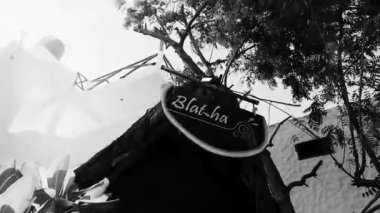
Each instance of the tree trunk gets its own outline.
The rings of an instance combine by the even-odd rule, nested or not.
[[[273,161],[270,156],[270,153],[266,150],[265,150],[261,153],[260,153],[258,157],[259,157],[263,166],[266,176],[268,186],[273,198],[279,206],[280,209],[282,213],[294,213],[295,211],[290,198],[289,193],[276,167]]]
[[[360,142],[364,148],[371,160],[375,168],[380,175],[380,162],[378,161],[375,153],[367,142],[367,141],[364,135],[363,129],[362,129],[349,101],[348,93],[344,78],[344,73],[343,73],[341,60],[339,60],[338,67],[338,81],[340,86],[340,90],[342,94],[343,100],[348,112],[348,114],[350,125],[353,125],[356,130],[358,133],[360,138]],[[355,159],[356,161],[358,157],[356,154]],[[362,175],[360,174],[355,174],[355,176]],[[360,166],[365,167],[365,164]],[[361,165],[357,165],[355,166],[359,166]],[[364,157],[366,156],[361,156]]]
[[[193,73],[196,74],[197,77],[200,78],[205,76],[205,74],[198,66],[188,54],[184,51],[183,47],[179,46],[181,45],[172,45],[173,48],[177,54],[187,66],[189,68],[190,68]]]

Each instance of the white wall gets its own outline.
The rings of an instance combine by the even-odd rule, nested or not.
[[[365,206],[369,199],[361,197],[364,189],[359,189],[351,185],[351,179],[344,173],[335,166],[334,162],[329,155],[299,161],[293,145],[291,140],[292,136],[296,134],[300,136],[300,142],[311,139],[306,134],[302,134],[302,131],[295,127],[290,122],[286,122],[280,129],[274,140],[274,147],[270,148],[271,155],[285,183],[286,184],[298,180],[305,174],[309,173],[317,162],[322,159],[323,163],[317,172],[318,178],[311,178],[307,180],[308,187],[297,187],[292,190],[290,194],[293,203],[297,212],[316,213],[343,213],[360,212]],[[324,125],[329,124],[333,124],[337,122],[336,116],[339,114],[335,108],[329,111]],[[340,160],[342,156],[341,149],[334,147],[336,152],[334,156]],[[347,163],[343,166],[350,171],[350,165]],[[274,132],[275,126],[270,126],[270,132]],[[372,170],[367,175],[370,177],[374,174]],[[307,118],[300,119],[307,124]]]

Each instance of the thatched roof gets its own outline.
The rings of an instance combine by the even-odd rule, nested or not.
[[[160,134],[162,134],[162,131],[170,126],[169,121],[164,116],[161,105],[160,103],[147,110],[146,114],[133,124],[127,131],[105,148],[100,151],[85,163],[75,170],[76,178],[75,182],[82,187],[86,187],[91,185],[110,175],[112,172],[117,173],[117,171],[126,169],[129,165],[122,165],[123,160],[128,158],[128,161],[131,165],[139,159],[143,158],[144,153]]]
[[[98,153],[85,163],[75,170],[76,177],[75,181],[82,188],[96,183],[105,177],[111,179],[110,191],[125,201],[123,210],[133,210],[133,208],[143,208],[145,212],[149,212],[148,206],[160,205],[162,210],[169,207],[173,210],[179,207],[181,212],[189,210],[197,212],[205,210],[207,206],[215,210],[223,212],[241,212],[247,208],[251,213],[253,209],[258,209],[263,212],[277,212],[276,205],[272,199],[265,180],[265,174],[257,160],[253,157],[249,161],[249,166],[240,159],[224,157],[209,153],[190,141],[171,124],[165,116],[160,103],[150,109],[122,135]]]

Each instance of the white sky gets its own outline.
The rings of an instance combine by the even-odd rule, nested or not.
[[[125,30],[122,26],[122,16],[117,10],[112,0],[20,0],[16,1],[12,0],[0,0],[0,45],[3,45],[12,39],[19,40],[24,37],[23,42],[25,46],[32,45],[38,41],[43,35],[52,35],[57,37],[65,43],[66,47],[66,53],[62,61],[71,68],[76,71],[82,72],[92,76],[97,76],[101,73],[109,72],[127,64],[143,58],[157,52],[159,46],[159,42],[153,39],[139,35],[130,31]]]
[[[57,37],[65,43],[66,47],[66,52],[62,60],[63,63],[74,71],[78,71],[85,74],[88,78],[93,78],[146,57],[157,52],[159,47],[159,42],[152,38],[147,37],[126,29],[122,27],[123,17],[117,10],[112,0],[0,0],[0,46],[2,46],[11,40],[18,40],[23,42],[24,46],[28,47],[34,45],[43,35],[52,35]],[[292,102],[290,92],[280,88],[272,91],[265,86],[258,86],[254,94],[260,97],[286,102]],[[270,123],[281,121],[286,115],[272,108]],[[280,106],[295,115],[300,115],[302,111],[305,107],[299,108],[295,108]],[[259,106],[259,113],[267,117],[267,113],[268,105],[261,103]],[[238,85],[235,89],[239,89]]]

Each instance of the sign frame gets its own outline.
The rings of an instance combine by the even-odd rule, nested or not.
[[[185,126],[180,123],[173,115],[170,111],[174,110],[169,109],[167,105],[166,100],[169,91],[177,88],[172,85],[165,88],[162,94],[161,99],[162,108],[165,115],[171,123],[183,133],[186,137],[199,146],[204,149],[208,151],[217,155],[234,158],[241,158],[250,157],[260,153],[267,147],[268,141],[268,128],[264,117],[262,117],[262,123],[264,130],[263,140],[259,146],[249,150],[239,151],[232,151],[213,146],[199,138],[188,130],[187,130]],[[234,129],[242,129],[244,132],[246,128],[250,128],[249,120],[246,122],[239,122],[235,125]],[[207,87],[207,85],[200,85],[200,87]],[[194,119],[199,120],[201,119],[191,118]],[[238,108],[241,110],[243,109]],[[251,112],[246,111],[249,113]],[[197,83],[200,84],[202,83]]]

